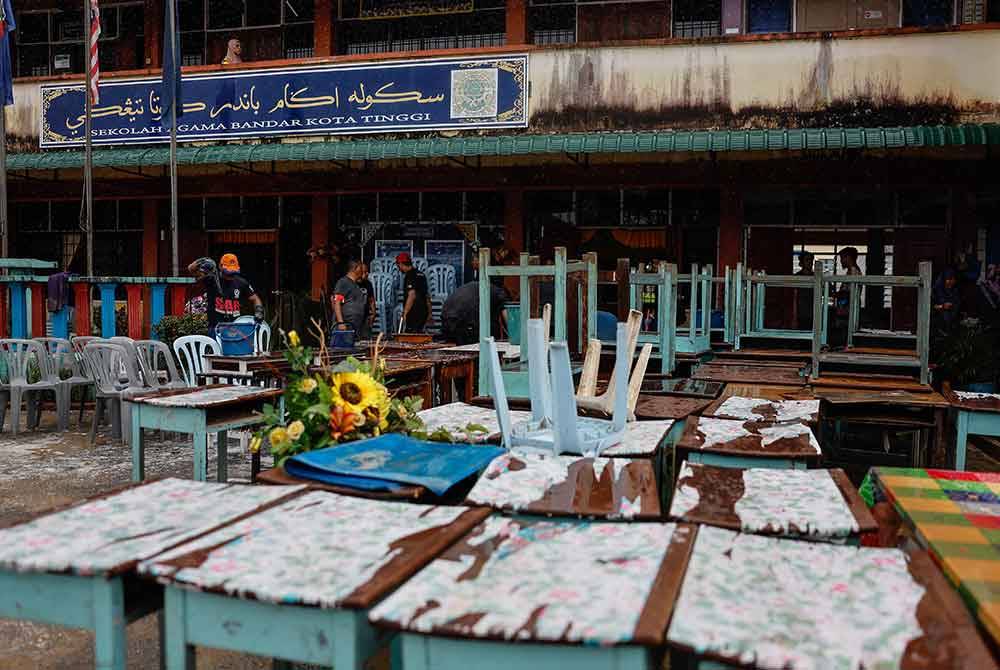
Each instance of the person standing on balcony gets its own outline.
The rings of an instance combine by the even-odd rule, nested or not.
[[[233,38],[228,41],[227,46],[227,52],[222,62],[223,65],[235,64],[243,62],[242,55],[242,46],[239,39]]]
[[[831,333],[831,345],[840,346],[846,344],[850,311],[851,307],[850,300],[850,286],[842,283],[835,294],[835,314],[834,327]],[[858,263],[858,250],[854,247],[849,246],[840,250],[838,256],[845,275],[850,276],[864,275]]]
[[[228,253],[222,256],[218,265],[210,257],[199,258],[188,266],[188,270],[196,276],[206,294],[208,329],[208,336],[214,338],[218,324],[235,321],[242,313],[242,301],[245,300],[254,306],[254,319],[256,323],[263,322],[265,315],[265,310],[262,302],[250,282],[240,274],[240,267],[236,254]]]
[[[430,300],[427,280],[425,275],[414,267],[410,253],[402,252],[396,256],[396,266],[404,277],[404,305],[402,319],[403,332],[410,333],[423,333],[430,312]]]

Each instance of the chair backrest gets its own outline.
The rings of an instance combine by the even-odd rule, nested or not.
[[[414,256],[412,259],[413,265],[417,270],[426,274],[429,264],[425,257]]]
[[[94,379],[94,375],[90,369],[84,354],[85,346],[91,342],[102,341],[103,338],[96,336],[73,336],[70,340],[75,354],[81,370],[81,374],[91,379]]]
[[[142,340],[134,342],[139,354],[138,358],[146,379],[150,386],[156,387],[186,381],[181,375],[174,360],[174,356],[166,344],[157,340]],[[161,370],[167,373],[165,383],[161,381],[159,373]],[[159,362],[163,359],[162,368]]]
[[[115,336],[107,339],[110,343],[118,345],[122,347],[131,355],[134,366],[138,371],[141,379],[147,380],[145,385],[152,387],[156,385],[149,378],[153,371],[148,370],[140,357],[138,349],[136,345],[136,341],[129,337],[125,336]],[[121,372],[123,377],[127,377],[128,371],[124,369]]]
[[[369,280],[374,288],[375,300],[377,304],[390,304],[394,302],[394,294],[395,286],[394,277],[389,273],[378,273],[372,272],[369,276]]]
[[[424,270],[427,280],[429,293],[433,296],[440,296],[447,297],[456,290],[456,274],[455,269],[452,265],[435,264]]]
[[[138,369],[135,354],[128,348],[120,344],[102,340],[88,343],[84,349],[84,356],[88,366],[94,375],[94,380],[100,393],[115,394],[130,388],[143,388],[143,382]]]
[[[222,350],[216,340],[202,335],[192,335],[178,338],[174,341],[173,348],[181,367],[181,371],[185,380],[189,386],[197,386],[197,374],[204,371],[204,355],[217,355]]]
[[[52,361],[55,378],[50,381],[58,381],[63,370],[69,370],[73,376],[82,376],[82,371],[72,344],[68,339],[62,338],[47,337],[43,338],[32,338],[45,349]]]
[[[0,340],[0,348],[7,365],[9,381],[12,385],[24,385],[28,383],[28,377],[31,362],[34,358],[38,366],[41,381],[52,381],[53,377],[58,377],[53,361],[41,344],[32,340],[17,339]]]
[[[513,444],[513,428],[504,384],[502,371],[496,341],[493,337],[488,337],[484,342],[489,365],[490,379],[492,387],[491,395],[493,399],[501,436],[501,446],[509,450]]]
[[[370,274],[379,273],[391,274],[398,271],[394,258],[380,257],[378,258],[374,258],[369,262]]]

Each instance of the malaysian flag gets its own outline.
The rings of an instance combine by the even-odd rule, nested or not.
[[[98,44],[101,33],[100,16],[98,4],[98,0],[90,0],[90,31],[89,50],[90,58],[89,71],[90,91],[92,104],[98,104],[99,100],[99,80],[100,76],[99,53],[99,48]]]

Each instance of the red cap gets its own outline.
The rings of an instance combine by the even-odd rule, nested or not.
[[[410,254],[407,252],[402,252],[397,255],[395,259],[397,263],[411,264],[412,260]]]

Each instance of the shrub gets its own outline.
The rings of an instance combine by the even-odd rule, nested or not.
[[[157,338],[172,348],[174,342],[177,338],[190,335],[206,335],[208,326],[206,314],[185,314],[178,316],[164,316],[159,323],[153,329]]]
[[[115,312],[116,331],[115,335],[120,336],[128,336],[128,319],[127,308],[124,304],[120,306],[116,305]],[[101,306],[99,301],[92,304],[91,315],[91,332],[96,335],[102,335]]]

